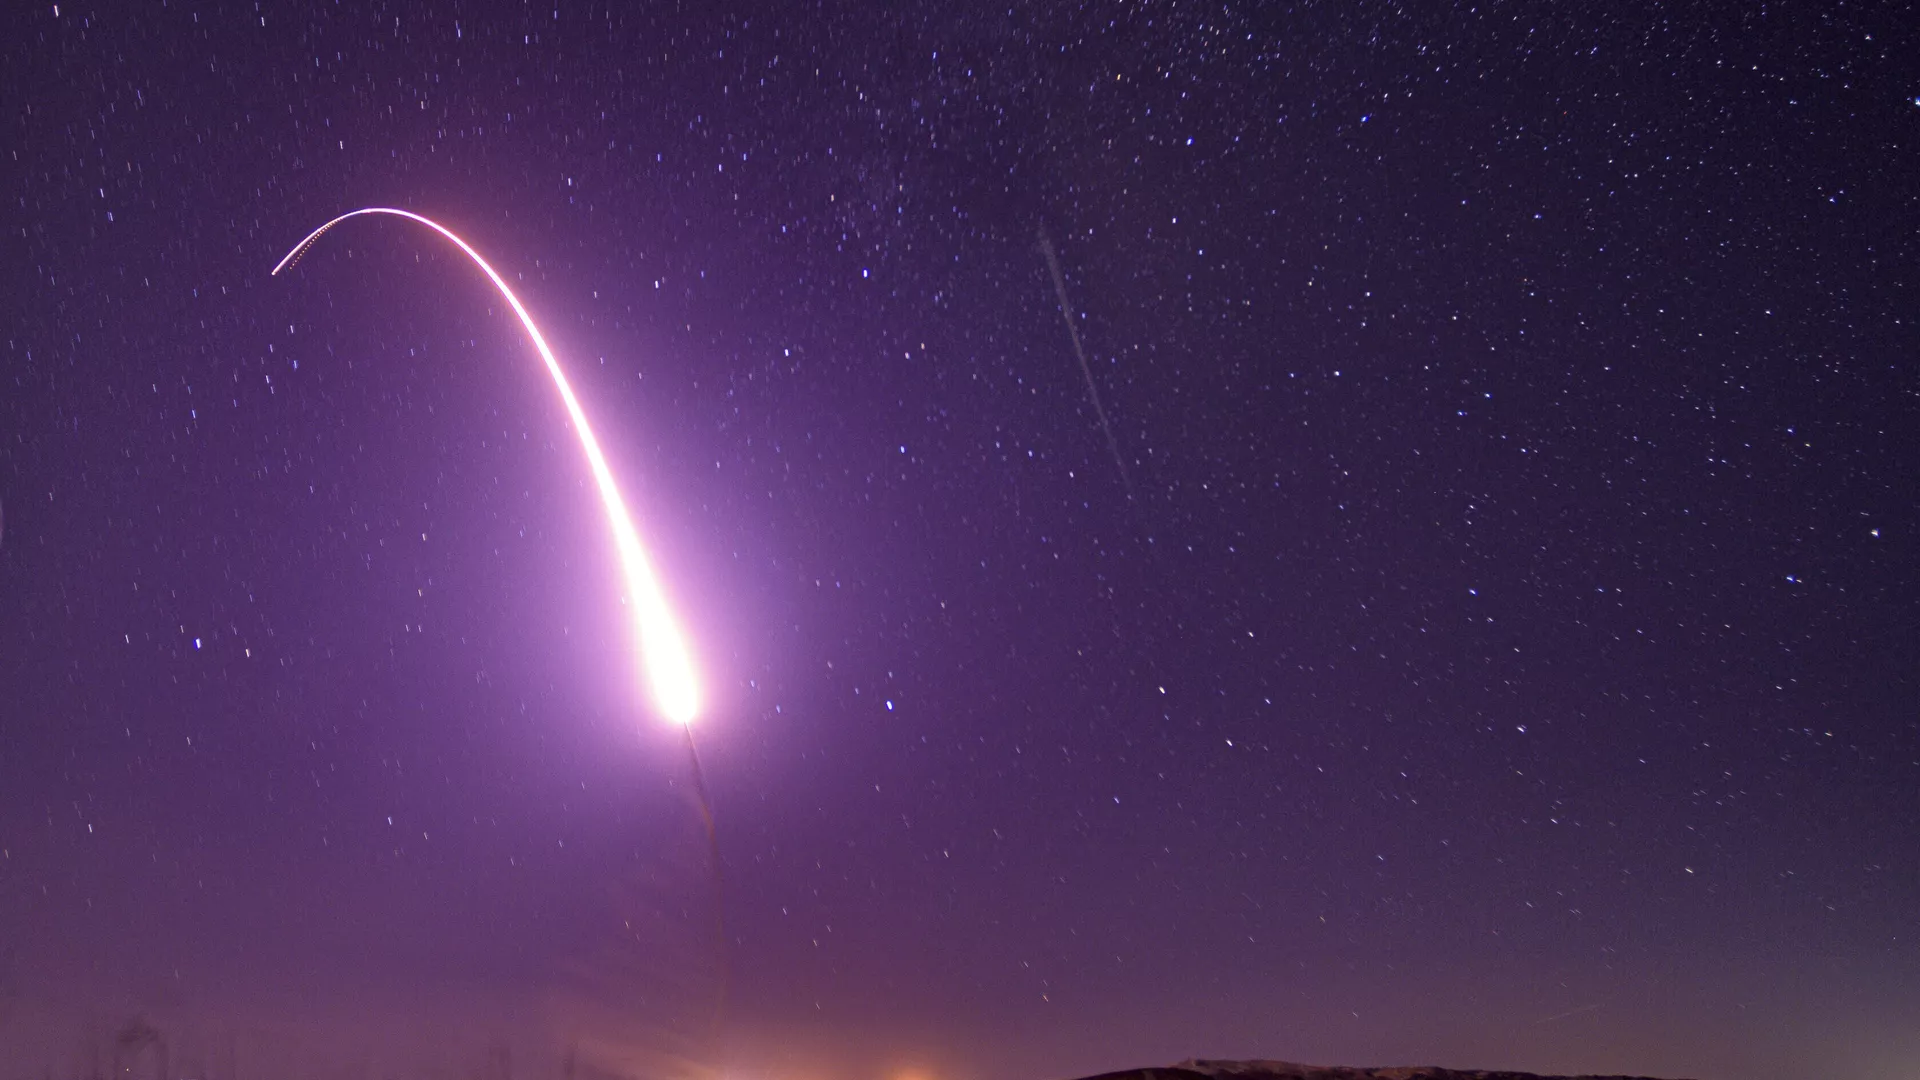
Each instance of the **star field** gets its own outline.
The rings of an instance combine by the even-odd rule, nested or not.
[[[181,1076],[483,1075],[1067,1077],[1202,1056],[1705,1077],[1907,1076],[1920,1060],[1920,711],[1915,518],[1920,102],[1909,21],[1878,5],[1582,13],[1541,6],[1149,4],[1098,6],[316,4],[215,10],[42,4],[7,17],[10,306],[0,383],[0,1077],[87,1075],[137,1019],[161,1034]],[[410,224],[356,218],[274,278],[285,249],[338,212],[383,204],[431,215],[473,243],[520,293],[573,378],[691,636],[712,706],[696,727],[723,858],[710,868],[684,750],[637,690],[617,565],[571,431],[511,313],[457,252]]]

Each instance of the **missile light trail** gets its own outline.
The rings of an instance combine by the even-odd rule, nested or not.
[[[550,373],[575,429],[602,500],[617,549],[629,603],[633,605],[641,663],[657,709],[668,720],[687,727],[700,711],[700,694],[691,654],[658,582],[608,464],[584,412],[557,359],[525,307],[504,280],[476,250],[455,233],[424,216],[397,208],[369,207],[342,214],[311,232],[273,267],[274,276],[296,263],[323,234],[347,219],[363,215],[390,215],[405,218],[430,228],[454,244],[484,272],[515,312]]]

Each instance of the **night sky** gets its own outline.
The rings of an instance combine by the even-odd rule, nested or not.
[[[1740,1078],[1911,1077],[1920,1066],[1920,63],[1920,34],[1902,6],[1226,4],[952,5],[210,5],[41,3],[5,16],[6,300],[0,403],[0,1077],[78,1077],[128,1054],[193,1077],[724,1076],[747,1080],[1044,1080],[1200,1056]],[[267,271],[310,228],[369,204],[414,209],[465,235],[517,288],[574,379],[693,642],[710,700],[695,729],[718,824],[717,880],[682,738],[653,712],[638,676],[610,535],[565,415],[510,311],[446,241],[392,216],[343,223],[287,275]]]

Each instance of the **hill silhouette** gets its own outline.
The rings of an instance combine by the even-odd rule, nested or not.
[[[1508,1071],[1459,1070],[1430,1066],[1367,1067],[1321,1066],[1269,1060],[1233,1061],[1192,1059],[1167,1067],[1152,1067],[1101,1074],[1084,1080],[1267,1080],[1655,1080],[1647,1077],[1609,1076],[1554,1076]]]

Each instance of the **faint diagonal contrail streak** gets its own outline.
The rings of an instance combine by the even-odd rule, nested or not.
[[[1128,499],[1134,498],[1131,481],[1106,412],[1101,402],[1085,351],[1071,312],[1063,275],[1055,249],[1043,224],[1037,227],[1038,244],[1047,264],[1055,289],[1059,307],[1065,321],[1074,350],[1107,444],[1127,492]]]

